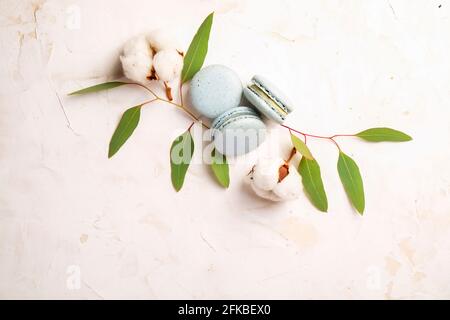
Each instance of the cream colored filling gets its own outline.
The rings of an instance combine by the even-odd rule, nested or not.
[[[286,117],[288,113],[282,108],[280,107],[278,103],[271,98],[265,91],[260,88],[255,84],[253,84],[249,86],[250,91],[251,90],[261,98],[268,104],[271,106],[281,114]]]

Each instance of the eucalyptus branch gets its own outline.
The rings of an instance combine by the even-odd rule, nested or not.
[[[337,134],[330,136],[325,136],[315,135],[303,132],[290,127],[282,124],[279,124],[283,127],[289,130],[297,133],[303,136],[306,144],[307,137],[309,137],[321,139],[326,139],[331,141],[335,144],[339,151],[341,151],[341,149],[339,145],[334,139],[336,137],[353,137],[356,135],[344,134]]]
[[[151,93],[155,98],[155,99],[149,101],[142,104],[145,104],[156,101],[161,101],[174,106],[180,109],[187,114],[194,120],[197,122],[201,123],[204,128],[209,129],[209,128],[210,127],[205,124],[196,116],[189,110],[185,107],[182,101],[182,96],[180,96],[181,103],[180,104],[163,98],[158,95],[152,90],[146,86],[142,84],[132,82],[134,83],[126,83],[129,84],[136,85],[141,87],[145,89]],[[182,91],[182,83],[180,86],[180,95]]]

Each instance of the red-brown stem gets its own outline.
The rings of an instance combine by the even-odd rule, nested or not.
[[[195,123],[196,122],[192,122],[190,126],[188,127],[187,131],[190,131],[192,127]]]
[[[201,123],[204,128],[209,129],[209,126],[207,125],[200,121],[201,120],[197,117],[182,104],[178,104],[172,101],[164,99],[160,97],[153,91],[149,88],[139,83],[128,83],[126,84],[132,85],[136,85],[141,87],[145,89],[151,93],[151,94],[156,98],[150,101],[151,102],[158,100],[162,101],[177,107],[184,111],[186,113],[193,119],[198,122],[201,122]],[[150,102],[146,102],[144,104],[148,103]]]
[[[135,82],[131,83],[127,83],[127,84],[132,85],[136,85],[141,87],[148,91],[154,96],[159,99],[159,98],[154,91],[150,89],[146,86],[142,84],[138,83],[134,83]]]
[[[171,88],[168,84],[168,83],[164,81],[165,91],[166,89],[166,95],[169,101],[172,101],[173,99]]]
[[[336,134],[332,136],[329,138],[342,137],[353,137],[356,135],[354,134]]]
[[[341,149],[338,143],[332,138],[329,139],[336,145],[336,146],[341,153]]]
[[[289,163],[296,153],[296,149],[294,148],[292,148],[291,152],[288,158],[288,159],[284,162]]]
[[[290,131],[292,131],[302,135],[303,136],[305,140],[305,145],[306,143],[307,136],[308,137],[331,140],[336,146],[339,150],[340,152],[341,150],[341,149],[337,142],[334,139],[334,138],[339,137],[352,137],[356,135],[350,134],[337,134],[330,136],[322,136],[310,134],[297,130],[285,125],[281,124],[279,124],[283,127],[289,130]]]
[[[142,106],[146,104],[148,104],[158,100],[159,99],[156,98],[149,100],[142,103]]]

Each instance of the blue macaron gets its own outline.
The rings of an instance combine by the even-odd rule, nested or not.
[[[230,109],[239,106],[242,97],[243,87],[240,79],[236,73],[228,67],[221,65],[211,65],[202,69],[194,75],[190,85],[190,97],[191,103],[194,109],[203,116],[213,119]]]
[[[227,156],[238,156],[249,152],[255,149],[264,141],[266,132],[266,127],[259,115],[257,111],[252,108],[243,106],[239,106],[226,111],[217,117],[212,124],[212,132],[215,148],[221,153]]]
[[[244,89],[244,94],[248,101],[260,111],[264,115],[268,118],[278,123],[283,123],[289,113],[293,111],[292,105],[289,99],[272,83],[267,79],[256,74],[252,79],[250,84]]]

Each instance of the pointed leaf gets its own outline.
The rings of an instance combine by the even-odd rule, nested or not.
[[[382,128],[374,128],[368,129],[356,134],[356,136],[367,141],[376,142],[382,142],[384,141],[399,142],[409,141],[413,139],[408,135],[400,131],[389,128],[380,127]]]
[[[184,59],[184,63],[182,71],[181,79],[182,83],[183,83],[191,79],[201,68],[205,59],[208,49],[208,45],[211,27],[212,26],[214,11],[205,19],[199,28],[190,45]]]
[[[362,215],[364,210],[365,204],[365,200],[363,184],[359,169],[357,165],[354,160],[345,154],[341,151],[339,154],[338,165],[337,164],[338,171],[341,181],[348,196],[351,202],[356,209]]]
[[[139,122],[140,117],[140,113],[142,105],[138,105],[129,109],[125,111],[111,139],[109,146],[109,150],[108,157],[110,158],[116,153],[132,134],[137,126]]]
[[[321,211],[326,212],[328,208],[328,202],[321,175],[320,167],[316,160],[310,160],[302,156],[299,166],[298,170],[302,178],[302,182],[306,192],[309,198],[315,207]]]
[[[91,93],[110,89],[120,86],[128,84],[129,83],[113,81],[115,82],[108,82],[96,85],[89,87],[70,93],[69,95],[75,95]]]
[[[228,188],[229,186],[230,181],[229,174],[229,168],[226,157],[220,153],[215,149],[213,149],[211,155],[212,159],[211,168],[217,180],[224,188]]]
[[[291,140],[296,150],[306,158],[310,160],[314,159],[309,149],[303,141],[299,138],[291,133]]]
[[[171,178],[173,186],[177,192],[182,188],[184,181],[194,150],[194,142],[191,134],[189,130],[184,133],[175,139],[175,140],[172,144],[170,151],[171,173]]]

